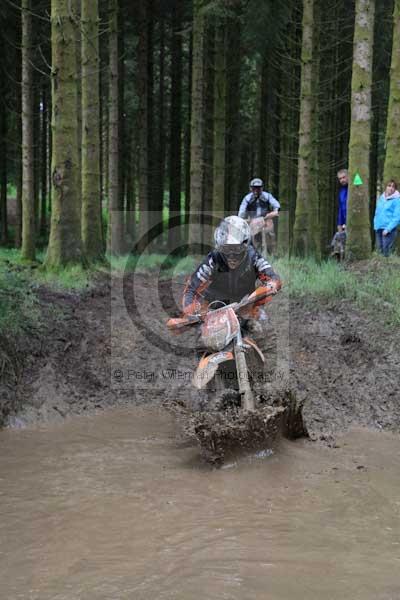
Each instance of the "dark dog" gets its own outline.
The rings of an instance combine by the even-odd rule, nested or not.
[[[331,252],[330,256],[335,258],[339,262],[343,261],[345,256],[346,232],[342,231],[343,232],[336,232],[332,240],[331,245]]]

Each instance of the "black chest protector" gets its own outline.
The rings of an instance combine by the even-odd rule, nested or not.
[[[259,216],[264,216],[269,212],[270,212],[272,208],[268,199],[261,195],[260,197],[255,197],[254,195],[248,204],[247,209],[247,214],[252,218]],[[258,214],[258,208],[260,208],[260,214]]]
[[[257,275],[251,257],[247,253],[241,264],[235,270],[230,270],[220,254],[218,256],[217,265],[212,277],[212,281],[205,294],[205,296],[208,302],[219,300],[228,303],[240,301],[245,295],[253,292],[255,288],[255,284],[257,279]]]

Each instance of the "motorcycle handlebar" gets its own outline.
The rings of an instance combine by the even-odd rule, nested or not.
[[[189,315],[179,318],[171,319],[167,322],[167,326],[172,329],[176,329],[190,326],[202,322],[209,313],[213,312],[213,313],[224,310],[228,308],[232,308],[237,313],[240,309],[260,301],[276,293],[268,290],[267,291],[251,298],[247,295],[243,297],[241,301],[232,303],[211,311],[207,311],[206,313]]]

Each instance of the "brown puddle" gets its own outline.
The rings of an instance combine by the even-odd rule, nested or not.
[[[398,600],[400,596],[400,484],[399,471],[400,437],[391,434],[356,429],[337,440],[338,448],[327,448],[303,439],[294,442],[284,441],[271,453],[267,448],[258,454],[244,456],[216,471],[198,462],[198,449],[181,444],[174,418],[159,408],[114,409],[100,415],[71,420],[64,425],[0,432],[0,562],[1,600],[318,600]]]

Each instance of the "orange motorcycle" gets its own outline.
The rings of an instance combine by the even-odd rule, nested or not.
[[[227,452],[245,449],[270,449],[278,433],[293,439],[307,433],[302,420],[302,405],[298,405],[295,397],[287,389],[271,397],[267,394],[255,395],[254,384],[249,366],[251,355],[255,355],[264,365],[265,357],[255,342],[245,334],[245,323],[260,301],[271,300],[276,290],[260,287],[250,295],[245,296],[241,301],[216,307],[217,303],[210,303],[205,313],[170,319],[167,324],[171,332],[177,332],[196,325],[200,327],[200,339],[204,350],[192,379],[193,389],[199,396],[203,391],[205,403],[190,407],[186,407],[185,416],[189,425],[185,429],[189,435],[194,434],[200,445],[202,455],[205,460],[215,466],[220,466],[223,462]],[[235,375],[233,384],[231,374]],[[219,373],[222,377],[216,378]]]
[[[260,238],[259,243],[259,249],[261,253],[265,256],[275,250],[275,241],[274,224],[271,218],[266,219],[265,217],[258,217],[252,219],[249,224],[251,233],[253,238],[253,243],[258,244],[254,241],[258,238]]]
[[[241,408],[247,411],[255,411],[255,398],[251,383],[251,375],[247,362],[247,357],[250,352],[256,355],[263,364],[265,359],[263,354],[255,342],[242,331],[243,323],[250,314],[255,305],[274,295],[275,291],[264,287],[259,287],[250,295],[245,296],[240,302],[236,302],[226,305],[219,301],[210,303],[205,313],[170,319],[166,325],[172,332],[200,324],[200,339],[204,351],[192,379],[193,386],[198,390],[211,389],[210,383],[215,380],[214,388],[217,393],[225,389],[232,389],[232,384],[239,395]],[[209,398],[209,407],[214,407],[216,403]],[[231,364],[229,369],[224,369],[227,363]]]

